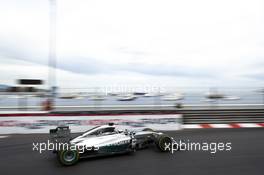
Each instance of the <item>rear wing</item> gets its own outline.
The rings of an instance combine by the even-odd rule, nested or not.
[[[71,137],[70,129],[69,126],[59,126],[55,129],[50,129],[50,137],[51,141],[55,143],[55,142],[60,143],[68,143],[70,141]]]

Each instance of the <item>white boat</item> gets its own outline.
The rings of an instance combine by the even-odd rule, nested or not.
[[[207,93],[205,97],[210,100],[221,100],[219,99],[226,100],[240,100],[240,97],[236,96],[231,96],[218,93]]]
[[[184,98],[182,94],[178,93],[176,93],[172,94],[166,95],[162,97],[162,100],[169,101],[173,101],[182,100]]]
[[[205,96],[206,98],[215,100],[219,99],[223,99],[225,96],[223,94],[217,93],[207,93]]]
[[[106,95],[111,96],[115,96],[119,95],[119,93],[111,92],[110,92]]]
[[[237,96],[226,96],[225,95],[224,100],[240,100],[241,98]]]
[[[145,97],[155,97],[162,96],[162,94],[158,92],[154,93],[148,93],[143,96]]]
[[[74,99],[80,100],[85,99],[85,96],[78,96]]]
[[[136,96],[131,94],[128,94],[124,95],[119,95],[117,98],[117,100],[122,101],[131,101],[136,99],[138,97]]]
[[[92,95],[94,96],[90,96],[89,100],[90,99],[94,101],[102,101],[106,99],[105,96],[101,95]]]
[[[59,94],[58,98],[63,99],[75,99],[79,96],[78,95],[70,93],[63,93]]]

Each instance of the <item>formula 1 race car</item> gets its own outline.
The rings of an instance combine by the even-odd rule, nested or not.
[[[51,142],[57,146],[54,148],[53,152],[57,153],[58,158],[59,162],[63,165],[72,165],[78,162],[79,158],[97,157],[95,156],[110,155],[124,153],[134,152],[140,149],[146,148],[151,145],[155,145],[160,151],[164,152],[169,151],[168,144],[174,143],[174,139],[160,132],[156,132],[148,128],[144,129],[140,131],[117,130],[114,124],[111,123],[107,125],[97,126],[72,139],[71,140],[70,130],[68,126],[60,126],[55,129],[50,129]]]

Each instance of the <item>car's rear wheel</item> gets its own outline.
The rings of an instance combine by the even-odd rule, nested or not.
[[[79,152],[76,150],[63,150],[59,152],[58,156],[59,162],[63,165],[67,166],[74,165],[79,159]]]
[[[172,147],[172,140],[169,136],[165,135],[161,135],[158,139],[156,144],[160,151],[165,152],[169,152]]]

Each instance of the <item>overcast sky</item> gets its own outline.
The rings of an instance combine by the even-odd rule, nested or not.
[[[124,85],[199,86],[264,86],[264,1],[260,0],[175,0],[63,0],[57,0],[57,28],[58,82],[59,86],[70,87],[108,86],[120,84]],[[38,78],[47,79],[48,72],[49,24],[49,0],[0,0],[0,84],[14,84],[17,78]]]

